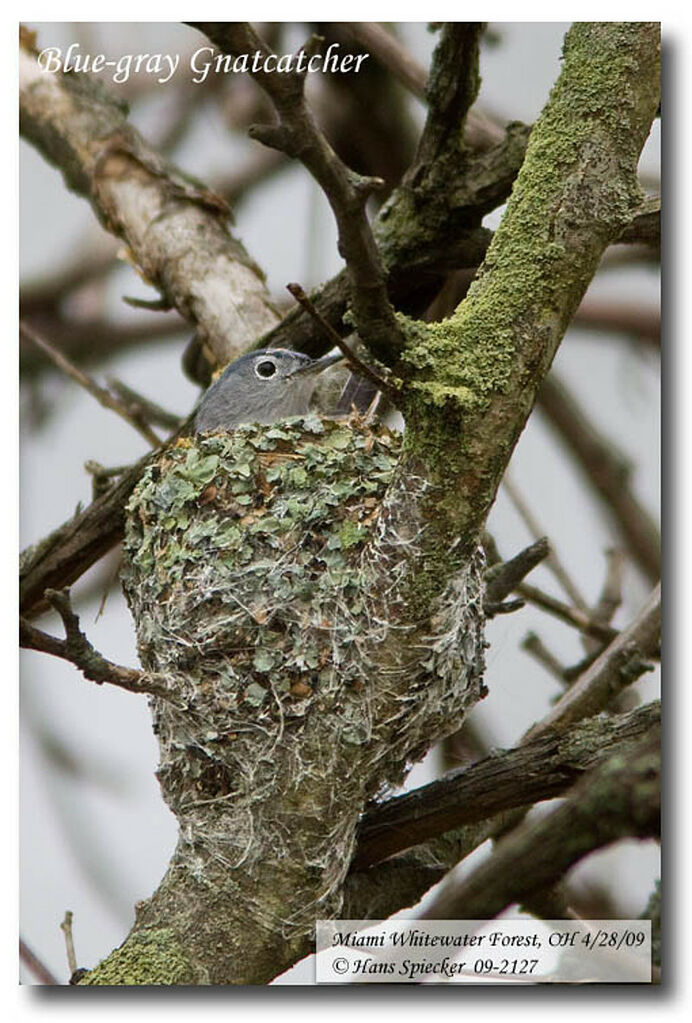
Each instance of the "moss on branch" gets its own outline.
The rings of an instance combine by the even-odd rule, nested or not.
[[[448,520],[444,529],[475,542],[511,453],[532,408],[537,388],[548,370],[566,328],[597,267],[605,247],[617,238],[642,200],[636,180],[637,161],[657,107],[659,94],[659,26],[655,23],[577,23],[566,35],[562,72],[531,135],[526,156],[503,219],[470,292],[448,320],[425,327],[409,321],[404,359],[411,371],[404,406],[408,429],[405,447],[412,466],[439,485],[436,503]]]

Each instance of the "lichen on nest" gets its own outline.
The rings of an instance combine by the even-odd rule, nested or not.
[[[382,427],[375,433],[357,418],[350,425],[309,415],[268,426],[242,426],[231,433],[212,434],[179,443],[150,466],[129,502],[123,581],[137,618],[140,655],[147,666],[155,644],[158,669],[188,670],[192,647],[195,661],[202,657],[222,658],[228,670],[219,669],[234,703],[247,702],[258,708],[270,700],[269,676],[281,697],[294,704],[308,695],[304,673],[311,672],[315,688],[334,667],[332,635],[341,623],[334,621],[334,597],[348,617],[360,615],[367,568],[359,556],[376,520],[398,456],[399,436]],[[161,664],[161,634],[167,635],[166,665]]]
[[[176,700],[151,699],[161,755],[158,774],[166,799],[181,823],[177,860],[200,884],[228,892],[257,921],[257,885],[274,893],[262,903],[267,925],[309,927],[317,906],[338,913],[338,889],[351,861],[357,821],[366,799],[402,777],[407,764],[443,734],[457,727],[466,709],[482,697],[483,629],[480,564],[473,558],[418,621],[407,602],[411,581],[425,558],[420,507],[428,482],[399,472],[400,435],[354,416],[347,421],[309,415],[266,425],[244,425],[231,432],[190,437],[161,453],[148,468],[128,503],[122,581],[136,624],[143,668],[167,675]]]

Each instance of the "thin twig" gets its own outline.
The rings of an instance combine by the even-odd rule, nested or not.
[[[319,129],[306,103],[304,92],[305,73],[274,74],[261,68],[251,74],[272,101],[279,118],[279,125],[255,125],[250,131],[251,137],[300,160],[322,188],[335,216],[339,237],[339,248],[346,262],[356,327],[362,340],[380,361],[388,365],[396,360],[404,345],[404,339],[388,297],[385,273],[366,213],[368,196],[383,186],[382,179],[358,175],[344,165]],[[248,23],[192,23],[225,53],[260,52],[264,63],[274,52]],[[322,41],[314,36],[302,50],[307,54],[315,53]]]
[[[588,604],[562,563],[554,547],[551,545],[546,558],[546,564],[576,607],[585,612],[588,612]],[[544,535],[544,531],[515,483],[507,472],[503,478],[502,484],[517,511],[526,525],[531,535],[537,540]]]
[[[322,329],[333,345],[339,348],[354,372],[371,380],[379,390],[386,392],[391,397],[398,395],[398,391],[383,378],[376,373],[356,355],[334,328],[323,318],[300,285],[296,283],[290,283],[286,286],[288,291]]]
[[[170,430],[176,430],[181,424],[184,418],[169,411],[150,399],[143,396],[123,382],[113,378],[108,378],[109,387],[134,410],[141,416],[142,420],[150,424],[157,425]]]
[[[67,910],[64,918],[60,926],[64,934],[69,973],[71,977],[77,969],[77,965],[74,946],[72,929],[73,915],[72,911]]]
[[[417,61],[395,37],[380,24],[372,22],[344,22],[341,26],[346,34],[358,43],[366,52],[371,53],[414,95],[424,102],[428,75],[424,66]]]
[[[24,940],[20,936],[19,943],[19,947],[20,959],[41,983],[45,985],[58,986],[59,982],[57,979],[29,947]]]
[[[623,690],[650,668],[646,659],[656,655],[660,641],[661,601],[660,583],[652,591],[645,606],[629,627],[617,636],[586,671],[560,699],[546,716],[528,732],[526,738],[530,739],[551,729],[563,729],[577,721],[600,712]]]
[[[621,550],[609,549],[606,553],[606,572],[604,582],[597,602],[590,613],[593,620],[609,625],[622,602],[622,576],[624,561],[624,554]],[[584,636],[582,641],[587,654],[599,653],[602,648],[602,644],[592,638]]]
[[[39,348],[53,361],[55,365],[96,399],[102,406],[115,412],[131,426],[154,447],[160,446],[161,440],[131,407],[126,405],[109,391],[96,383],[91,376],[82,371],[27,323],[20,321],[20,333]]]
[[[116,664],[106,659],[94,648],[80,628],[79,618],[71,606],[69,590],[57,591],[48,589],[45,593],[46,599],[61,617],[65,631],[65,639],[61,640],[34,627],[24,619],[20,617],[20,645],[25,648],[51,654],[75,665],[87,679],[99,684],[106,682],[134,693],[147,693],[170,699],[170,689],[165,677]]]
[[[535,632],[529,632],[522,641],[521,648],[528,653],[552,675],[564,685],[565,679],[565,669],[562,664],[545,645],[540,638]]]
[[[28,314],[41,331],[49,334],[55,347],[66,357],[92,363],[141,344],[166,341],[185,332],[185,325],[177,314],[161,315],[133,322],[116,324],[101,316],[84,318],[71,315],[69,309],[60,304],[54,307]],[[20,370],[22,379],[41,372],[53,362],[39,349],[23,340],[20,346]],[[21,304],[22,317],[25,323],[24,308]]]
[[[539,588],[527,583],[522,582],[516,589],[517,593],[525,599],[557,617],[566,623],[586,634],[604,642],[609,642],[618,635],[618,631],[612,627],[592,619],[590,615],[568,605]]]

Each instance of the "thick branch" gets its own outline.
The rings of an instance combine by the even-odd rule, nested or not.
[[[585,773],[616,753],[624,755],[660,726],[660,704],[653,703],[621,717],[599,716],[559,734],[549,730],[512,750],[492,753],[472,766],[456,771],[444,778],[381,804],[365,814],[359,827],[357,853],[350,870],[358,871],[404,850],[456,828],[485,820],[493,815],[555,797],[563,793]]]
[[[527,821],[498,843],[492,855],[461,882],[450,881],[422,915],[422,919],[491,919],[511,904],[524,901],[561,879],[568,869],[590,852],[626,837],[658,838],[660,830],[660,756],[655,738],[648,740],[629,758],[616,754],[602,766],[585,777],[559,807],[537,821]]]
[[[262,276],[241,245],[228,231],[228,209],[222,200],[163,161],[125,120],[123,108],[99,86],[82,75],[41,72],[33,52],[20,48],[20,126],[24,137],[62,171],[68,188],[89,199],[98,218],[107,229],[125,241],[141,274],[158,289],[165,300],[197,327],[216,364],[224,364],[243,351],[251,340],[274,325],[278,317],[270,302]]]
[[[409,402],[403,401],[407,427],[405,444],[409,469],[439,486],[434,499],[441,550],[461,535],[468,545],[475,543],[511,454],[562,337],[608,245],[617,239],[641,201],[635,168],[659,101],[659,26],[654,23],[576,23],[566,37],[562,73],[532,133],[527,152],[504,217],[470,292],[451,318],[424,330],[413,328],[405,357],[413,368]]]

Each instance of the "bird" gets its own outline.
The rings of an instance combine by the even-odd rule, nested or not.
[[[203,395],[194,415],[194,432],[198,434],[220,430],[229,431],[248,423],[270,424],[284,418],[307,414],[318,376],[325,370],[344,358],[340,351],[315,360],[300,352],[279,348],[257,350],[243,355],[230,364]]]

